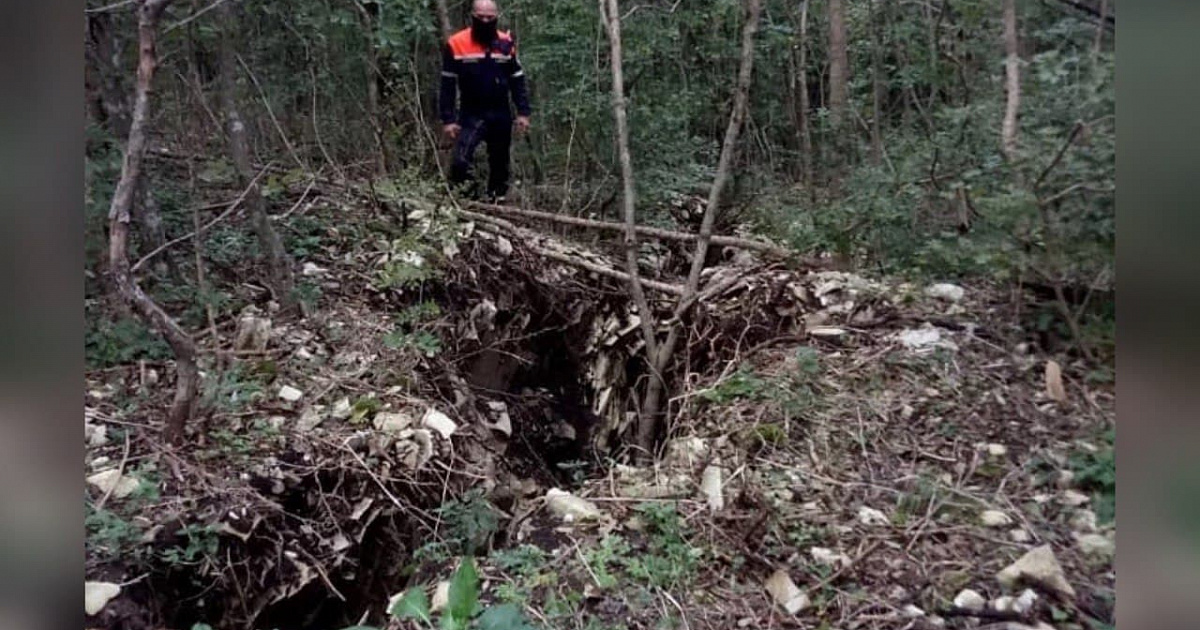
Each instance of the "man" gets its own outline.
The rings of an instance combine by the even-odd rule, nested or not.
[[[497,29],[498,8],[493,0],[475,0],[472,5],[471,26],[451,36],[445,48],[440,95],[440,114],[444,134],[455,142],[451,170],[451,183],[457,186],[472,180],[471,195],[477,194],[471,175],[471,164],[480,141],[488,144],[489,174],[486,193],[490,201],[501,202],[507,193],[513,120],[509,104],[510,94],[517,113],[515,121],[518,132],[523,133],[529,129],[531,112],[524,73],[518,61],[515,41],[509,33]],[[461,93],[461,104],[456,114],[456,93]]]

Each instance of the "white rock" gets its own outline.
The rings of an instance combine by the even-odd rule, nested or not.
[[[877,525],[882,526],[890,525],[890,520],[884,513],[879,510],[865,506],[861,506],[858,511],[858,518],[861,523],[868,526],[873,526]]]
[[[90,466],[95,470],[99,470],[111,463],[111,458],[106,456],[100,456],[91,461]]]
[[[1077,532],[1094,532],[1097,528],[1097,516],[1092,510],[1086,509],[1079,509],[1072,514],[1069,521],[1071,528]]]
[[[922,609],[912,604],[905,605],[901,612],[905,617],[916,618],[922,617],[926,615],[926,612]]]
[[[1031,589],[1025,589],[1016,599],[1013,603],[1013,611],[1023,615],[1032,610],[1038,598],[1037,593]]]
[[[451,584],[449,581],[440,581],[435,587],[433,595],[431,599],[430,606],[431,612],[438,612],[445,608],[448,603],[449,597],[449,592]]]
[[[326,416],[324,405],[313,405],[305,410],[296,424],[296,428],[305,432],[313,430],[323,422]]]
[[[998,510],[986,510],[981,513],[980,518],[981,523],[988,527],[1005,527],[1012,524],[1013,520],[1010,516],[1003,512]]]
[[[799,589],[784,569],[779,569],[763,583],[767,591],[772,597],[774,601],[790,614],[795,615],[809,606],[810,601],[806,593]]]
[[[1014,610],[1015,598],[1011,596],[1001,596],[991,602],[990,606],[993,610],[1001,612],[1009,612]]]
[[[1015,542],[1022,543],[1028,543],[1031,539],[1029,532],[1022,528],[1015,528],[1009,531],[1009,538]]]
[[[325,274],[329,271],[311,262],[305,262],[302,268],[302,275],[307,276],[316,276]]]
[[[502,236],[497,236],[497,248],[502,256],[509,256],[513,251],[513,247],[510,241],[506,238]]]
[[[100,424],[85,423],[85,438],[88,445],[94,447],[105,446],[109,441],[107,433],[107,426]]]
[[[995,457],[1002,457],[1006,455],[1008,451],[1007,447],[1005,445],[997,443],[990,443],[986,445],[986,449],[989,455]]]
[[[1107,536],[1096,533],[1075,533],[1074,536],[1077,546],[1084,555],[1107,559],[1115,556],[1115,542]]]
[[[457,424],[443,413],[433,408],[428,408],[421,422],[422,426],[437,432],[444,439],[449,439],[457,429]]]
[[[1058,498],[1059,502],[1066,506],[1077,507],[1090,502],[1090,497],[1083,493],[1069,489],[1063,491]]]
[[[283,385],[279,391],[278,396],[282,399],[289,402],[295,402],[301,399],[303,395],[303,392],[289,385]]]
[[[908,329],[901,331],[897,334],[897,340],[905,347],[916,350],[937,346],[942,339],[941,331],[937,328],[930,326],[913,329]]]
[[[302,360],[311,360],[315,357],[311,352],[304,347],[301,347],[296,350],[295,355],[298,358]]]
[[[721,467],[714,465],[709,465],[704,470],[701,477],[700,490],[706,498],[709,507],[711,511],[720,511],[724,506],[724,499],[722,485],[723,472]]]
[[[965,296],[965,291],[962,287],[948,283],[938,283],[927,287],[925,291],[926,295],[933,298],[952,303],[956,303],[962,300]]]
[[[331,412],[332,417],[339,420],[345,420],[351,417],[353,409],[348,397],[344,397],[336,401]]]
[[[820,547],[811,547],[810,554],[817,563],[828,566],[840,565],[844,566],[850,564],[850,559],[844,554],[838,553],[831,549]]]
[[[414,422],[412,416],[404,412],[378,412],[373,419],[373,425],[376,430],[386,433],[397,434],[411,427]]]
[[[1042,545],[1031,550],[1012,564],[1001,571],[996,576],[998,581],[1007,588],[1013,588],[1022,578],[1029,578],[1047,586],[1070,598],[1075,598],[1075,591],[1066,578],[1063,570],[1056,558],[1050,545]]]
[[[557,488],[552,488],[546,492],[545,498],[548,508],[565,522],[575,522],[599,518],[601,513],[594,503]]]
[[[98,614],[107,604],[107,603],[120,594],[121,588],[118,584],[106,582],[85,582],[85,612],[89,617]]]
[[[971,589],[963,589],[953,600],[954,606],[958,608],[977,612],[983,610],[988,601],[978,592]]]
[[[119,499],[127,497],[139,487],[140,483],[136,477],[122,475],[118,469],[110,469],[89,476],[86,481],[97,488],[101,492],[107,494],[111,492],[112,496]]]

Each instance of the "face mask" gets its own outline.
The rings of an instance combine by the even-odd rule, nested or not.
[[[473,16],[471,17],[471,30],[473,39],[482,43],[489,43],[495,39],[497,35],[497,22],[494,20],[485,22]]]

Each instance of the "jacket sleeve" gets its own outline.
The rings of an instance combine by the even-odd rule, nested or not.
[[[516,47],[514,43],[510,72],[511,71],[509,83],[513,99],[518,115],[527,117],[531,115],[527,83],[524,71],[518,60]]]
[[[456,121],[456,104],[458,88],[459,67],[448,44],[444,47],[440,86],[439,107],[440,119],[443,124],[449,124]]]

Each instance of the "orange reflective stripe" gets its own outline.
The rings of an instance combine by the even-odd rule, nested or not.
[[[485,57],[488,51],[485,46],[475,41],[471,36],[470,28],[461,30],[450,37],[448,43],[452,53],[455,59],[479,59]],[[497,35],[501,41],[512,41],[511,35],[505,31],[500,31]],[[506,61],[511,56],[504,56]],[[515,45],[512,52],[515,54]]]

